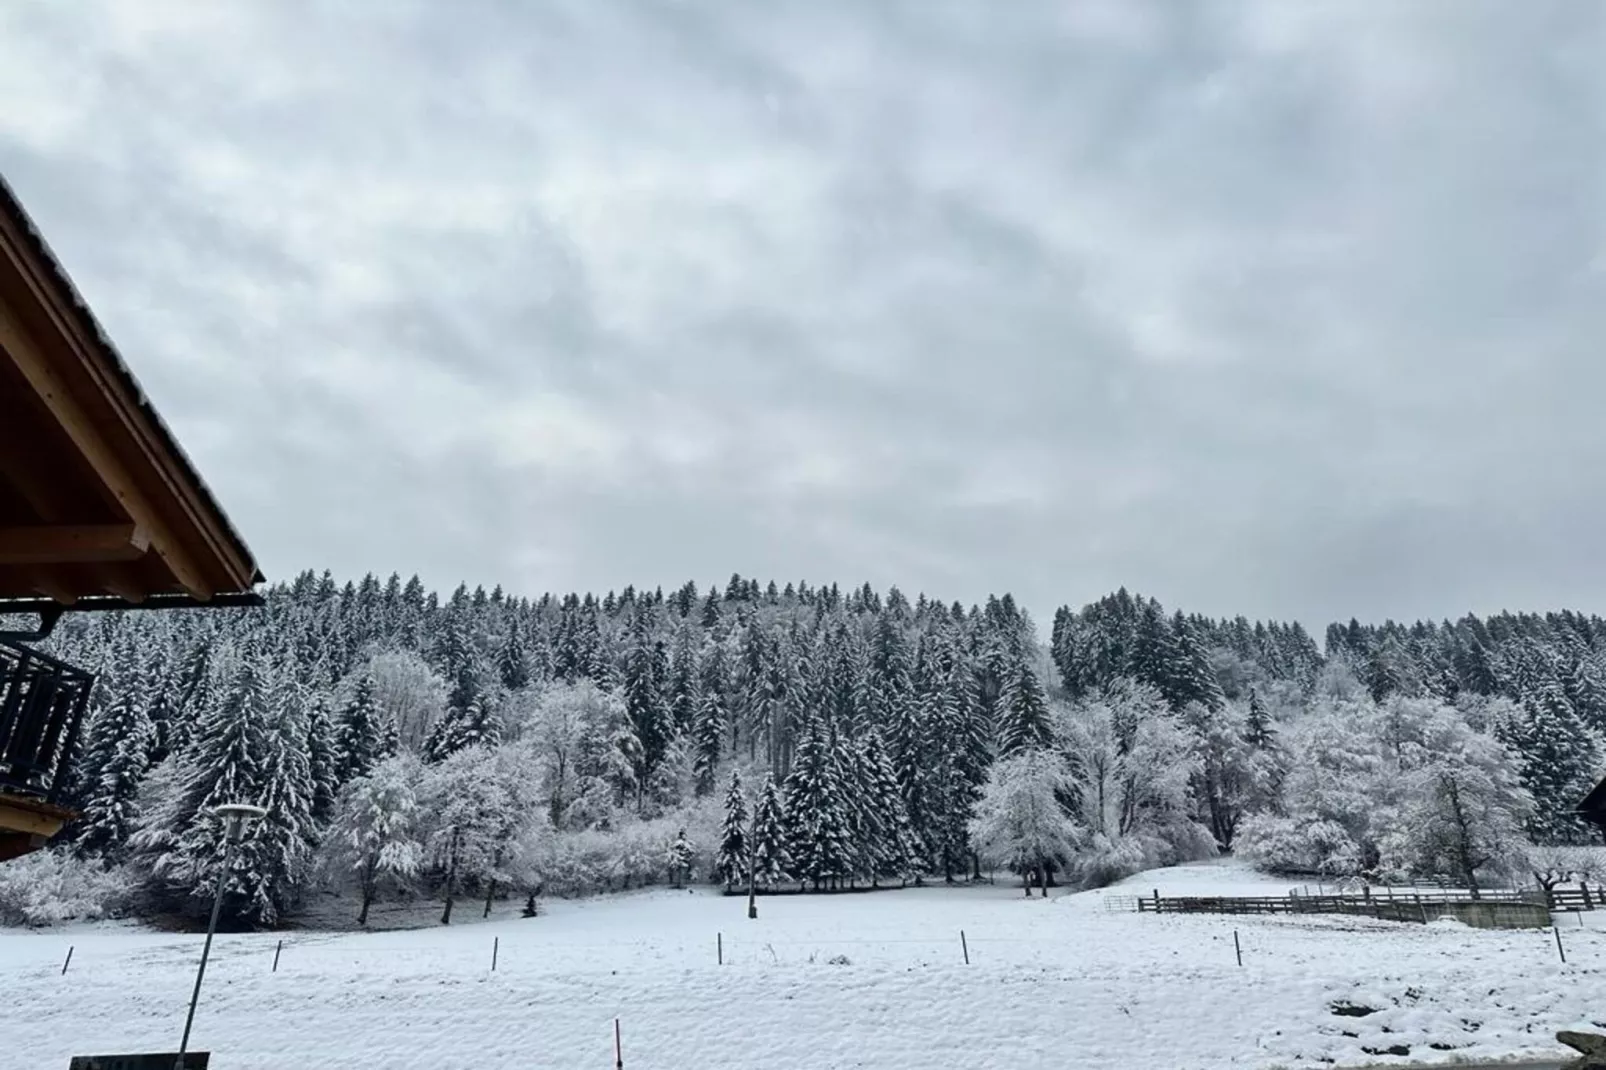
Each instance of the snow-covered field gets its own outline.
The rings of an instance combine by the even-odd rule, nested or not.
[[[747,921],[743,899],[665,890],[547,905],[546,915],[477,923],[478,907],[463,903],[464,925],[372,934],[286,933],[278,972],[270,972],[278,934],[221,935],[214,948],[192,1046],[213,1051],[216,1070],[276,1070],[292,1066],[412,1068],[612,1068],[614,1017],[620,1018],[625,1066],[631,1070],[890,1068],[1190,1068],[1433,1063],[1562,1056],[1552,1037],[1558,1028],[1606,1029],[1606,913],[1561,919],[1568,964],[1559,963],[1552,932],[1479,932],[1452,925],[1406,926],[1356,919],[1181,917],[1110,912],[1105,894],[1281,894],[1287,887],[1227,864],[1155,870],[1108,891],[1026,900],[1011,886],[761,899],[759,921]],[[0,1012],[0,1070],[66,1066],[70,1054],[175,1048],[202,938],[99,924],[52,932],[0,932],[0,962],[10,989]],[[1379,1010],[1363,1017],[1335,1015],[1336,1000]],[[1233,930],[1243,944],[1244,967],[1234,963]],[[1411,1049],[1408,1057],[1371,1054],[1398,1046]],[[718,933],[723,933],[725,964],[715,963]],[[75,947],[69,972],[60,971],[69,944]],[[962,959],[961,928],[972,960]]]

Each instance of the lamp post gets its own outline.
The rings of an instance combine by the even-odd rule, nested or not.
[[[185,1055],[200,991],[213,939],[218,922],[234,850],[243,839],[248,825],[266,815],[266,809],[248,804],[225,804],[214,808],[213,814],[226,822],[224,856],[218,879],[206,937],[194,985],[174,1070],[184,1070]]]

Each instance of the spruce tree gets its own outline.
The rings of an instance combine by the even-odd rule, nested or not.
[[[689,627],[683,626],[677,634],[675,648],[668,675],[666,700],[671,735],[677,736],[692,731],[701,707],[700,684],[693,633]]]
[[[799,741],[786,785],[785,809],[792,874],[799,879],[811,881],[817,890],[850,875],[852,858],[851,815],[836,757],[823,722],[817,717],[811,718]]]
[[[530,684],[531,676],[529,660],[525,647],[521,629],[515,625],[510,627],[499,652],[498,663],[498,670],[502,684],[509,691],[517,691]]]
[[[1005,755],[1046,745],[1050,735],[1049,719],[1046,695],[1029,663],[1022,656],[1005,671],[997,704],[997,736],[1000,754]]]
[[[700,796],[708,795],[713,790],[717,768],[727,729],[728,718],[723,707],[723,699],[718,690],[710,689],[702,692],[692,735],[694,748],[693,768],[695,793]]]
[[[1529,822],[1529,833],[1540,843],[1568,843],[1588,841],[1588,829],[1575,810],[1599,777],[1601,758],[1600,738],[1576,715],[1560,684],[1553,680],[1539,684],[1523,696],[1524,718],[1505,730],[1506,740],[1520,756],[1519,775],[1536,804]]]
[[[320,690],[313,695],[308,706],[307,752],[313,787],[313,812],[316,819],[325,821],[332,812],[341,786],[335,742],[335,731],[329,715],[327,695]]]
[[[203,638],[194,644],[178,669],[172,699],[172,710],[166,720],[166,736],[157,740],[158,755],[163,757],[182,752],[188,745],[195,727],[201,723],[217,698],[214,687],[212,645],[209,639]]]
[[[1594,659],[1578,658],[1566,681],[1566,694],[1579,718],[1598,734],[1606,734],[1606,672]]]
[[[1182,654],[1171,625],[1165,617],[1158,602],[1151,599],[1145,603],[1137,619],[1129,672],[1130,677],[1157,689],[1171,701],[1174,709],[1179,709],[1187,702],[1177,694],[1177,684],[1182,675]]]
[[[262,793],[265,816],[253,826],[236,857],[253,893],[244,912],[245,921],[265,926],[274,924],[296,901],[309,868],[312,849],[317,839],[313,809],[316,790],[308,754],[309,726],[304,697],[296,686],[281,677],[277,691],[277,708],[272,711]]]
[[[222,697],[196,728],[185,777],[171,805],[138,831],[130,842],[150,856],[152,875],[199,912],[210,903],[226,851],[223,820],[214,813],[217,806],[235,803],[264,804],[275,744],[263,676],[254,658],[242,657]],[[252,859],[242,850],[233,856],[224,887],[223,915],[233,922],[251,919],[261,873],[252,871]]]
[[[747,806],[739,773],[733,770],[724,805],[725,815],[721,828],[721,841],[715,864],[718,877],[729,889],[745,882],[749,865],[748,818]]]
[[[695,854],[694,847],[687,837],[685,829],[681,828],[670,843],[666,852],[666,861],[671,877],[674,888],[680,888],[690,880]]]
[[[1172,681],[1172,692],[1166,693],[1174,710],[1180,712],[1189,702],[1198,702],[1213,712],[1219,712],[1226,704],[1225,696],[1210,660],[1206,647],[1191,624],[1179,612],[1174,616],[1172,628],[1176,636],[1178,657],[1176,678]]]
[[[792,863],[787,841],[787,815],[784,811],[781,794],[772,779],[766,778],[755,809],[752,834],[754,879],[760,887],[771,888],[792,877]]]
[[[1275,736],[1270,714],[1258,695],[1258,690],[1252,687],[1245,727],[1244,738],[1246,743],[1255,750],[1260,751],[1270,748],[1274,742]]]
[[[332,740],[332,776],[336,785],[342,785],[357,777],[365,775],[384,755],[385,738],[384,719],[375,699],[375,680],[365,672],[358,680],[350,698],[334,726]]]
[[[636,744],[633,755],[635,767],[632,771],[637,785],[639,806],[642,791],[665,754],[671,735],[668,710],[664,695],[664,671],[666,659],[662,644],[653,640],[649,634],[646,610],[638,610],[632,629],[630,649],[626,664],[625,687],[625,709]]]
[[[78,827],[76,845],[80,854],[116,859],[135,826],[135,805],[140,783],[150,765],[154,730],[134,690],[121,690],[94,720],[80,765],[83,786],[78,798],[84,815]]]
[[[872,730],[864,740],[860,765],[865,778],[862,789],[867,802],[866,813],[870,815],[869,872],[873,880],[880,878],[905,880],[917,874],[922,850],[910,822],[896,778],[879,734]]]
[[[497,719],[480,696],[469,698],[467,708],[449,707],[446,714],[435,726],[425,744],[426,757],[432,762],[438,762],[467,748],[475,746],[493,747],[500,743],[501,733]]]

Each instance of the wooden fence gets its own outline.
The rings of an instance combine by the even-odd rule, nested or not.
[[[1493,889],[1481,891],[1475,901],[1466,891],[1438,887],[1366,888],[1361,891],[1311,895],[1294,893],[1282,896],[1162,897],[1156,889],[1151,897],[1111,897],[1108,909],[1135,909],[1141,913],[1204,913],[1242,915],[1334,914],[1370,917],[1387,920],[1426,922],[1449,913],[1473,924],[1494,926],[1548,924],[1548,912],[1606,909],[1606,887],[1582,885],[1576,887],[1547,889]]]

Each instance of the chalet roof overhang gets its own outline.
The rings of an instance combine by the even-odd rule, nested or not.
[[[256,599],[251,589],[263,579],[251,553],[127,367],[4,180],[0,178],[0,612],[48,612],[52,607],[107,608],[138,606],[235,604]]]

